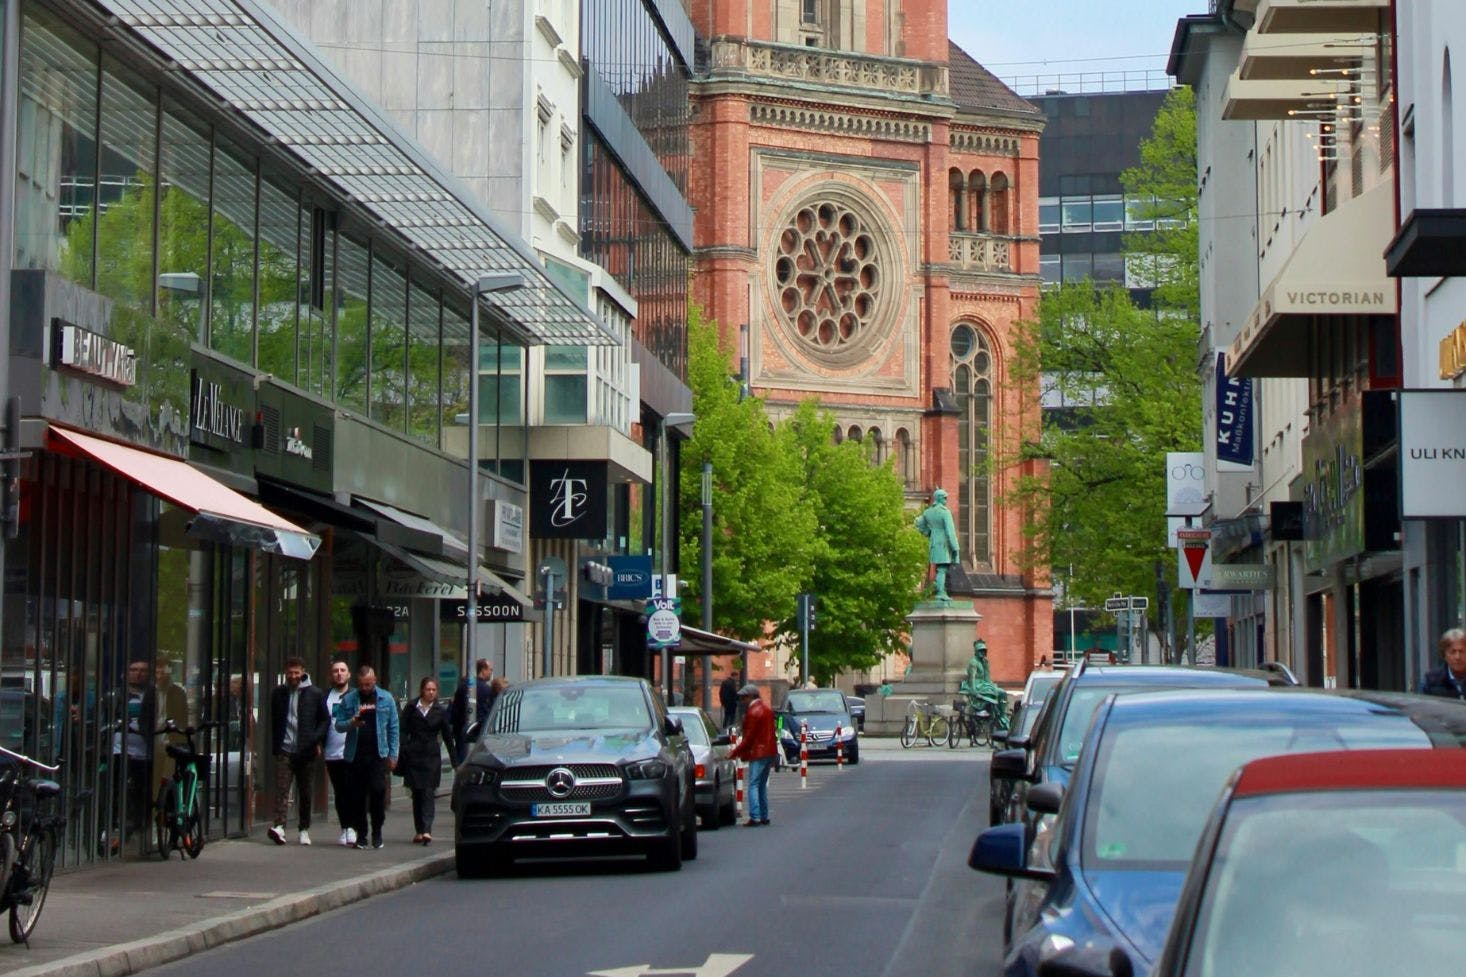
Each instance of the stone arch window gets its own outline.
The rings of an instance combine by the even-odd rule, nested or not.
[[[979,232],[988,232],[988,181],[983,171],[974,169],[968,177],[969,219],[968,227]]]
[[[908,489],[912,487],[913,479],[912,474],[914,470],[912,454],[912,449],[910,433],[905,428],[898,428],[894,435],[895,449],[895,465],[896,471],[904,487]]]
[[[841,444],[845,439],[844,431],[837,422],[834,428],[833,433],[833,440],[835,444]]]
[[[1009,181],[1006,174],[1000,172],[993,174],[990,183],[989,195],[991,200],[990,209],[990,229],[993,233],[1006,235],[1013,233],[1009,224],[1011,210],[1010,206]]]
[[[957,523],[963,549],[973,565],[992,566],[992,502],[993,362],[992,347],[985,333],[973,323],[962,322],[953,327],[950,343],[954,393],[958,406],[958,452],[959,472]]]
[[[879,465],[885,460],[885,446],[881,430],[877,427],[871,427],[867,435],[870,445],[871,459],[874,464]]]
[[[953,219],[952,229],[959,232],[968,230],[969,224],[967,211],[968,205],[967,183],[966,178],[960,169],[952,168],[949,172],[949,190]]]
[[[847,435],[847,439],[851,441],[858,442],[863,441],[863,436],[862,429],[857,425],[852,425],[849,429]]]

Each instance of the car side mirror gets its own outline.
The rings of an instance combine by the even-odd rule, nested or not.
[[[1028,809],[1037,814],[1058,814],[1064,794],[1064,788],[1054,782],[1045,782],[1029,788],[1026,799]]]
[[[991,776],[996,779],[1015,780],[1030,780],[1028,768],[1026,751],[1019,749],[1004,749],[993,753],[991,760]]]
[[[1008,741],[1009,735],[1008,731],[995,730],[991,737],[994,744],[1001,744],[1006,745]]]
[[[732,745],[732,738],[728,735],[724,734],[716,737],[712,740],[712,745],[716,747],[721,746],[728,746]]]
[[[681,720],[672,716],[667,716],[665,722],[664,731],[667,736],[680,736],[684,735],[684,728]]]
[[[466,741],[473,741],[477,739],[481,730],[480,723],[476,721],[469,724],[465,731],[464,737]]]
[[[1027,826],[1021,822],[1000,825],[983,831],[977,837],[970,852],[968,863],[974,870],[1016,878],[1023,878],[1047,881],[1053,879],[1055,874],[1052,870],[1030,868],[1027,863]]]
[[[1119,947],[1113,944],[1103,943],[1089,946],[1072,946],[1039,963],[1037,970],[1038,977],[1133,977],[1133,967],[1128,955]]]
[[[1029,749],[1031,745],[1031,739],[1027,736],[1019,735],[1009,731],[1005,743],[1008,749],[1020,749],[1025,750]]]

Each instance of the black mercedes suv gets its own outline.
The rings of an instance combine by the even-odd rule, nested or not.
[[[472,877],[492,873],[516,857],[532,858],[629,853],[645,854],[655,867],[673,871],[697,855],[694,763],[679,720],[669,715],[660,697],[643,679],[611,676],[546,678],[511,686],[498,697],[473,746],[456,773],[452,797],[458,875]]]

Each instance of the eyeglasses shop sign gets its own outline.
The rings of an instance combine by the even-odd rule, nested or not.
[[[1461,487],[1466,484],[1466,390],[1402,390],[1398,395],[1399,409],[1401,496],[1401,518],[1466,518],[1466,494]]]

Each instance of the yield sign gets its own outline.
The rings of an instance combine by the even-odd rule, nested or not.
[[[1210,547],[1211,531],[1207,529],[1188,529],[1177,529],[1178,555],[1178,587],[1184,589],[1195,589],[1199,587],[1198,581],[1209,577],[1211,569]]]

